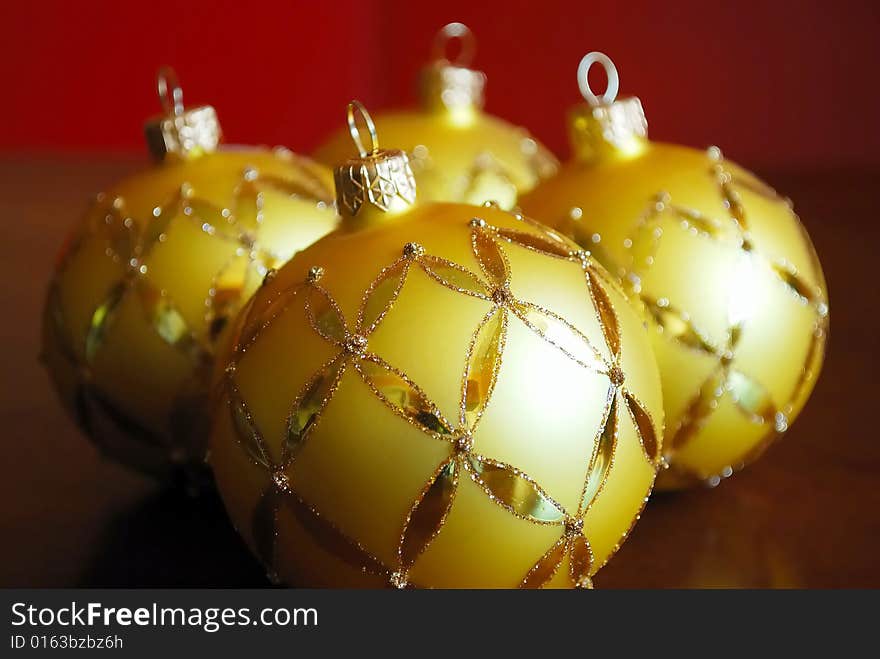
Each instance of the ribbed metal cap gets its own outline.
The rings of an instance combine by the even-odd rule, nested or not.
[[[434,40],[432,62],[422,70],[420,81],[420,90],[423,107],[430,110],[444,109],[452,111],[463,108],[483,108],[486,74],[470,68],[476,46],[474,37],[469,28],[461,23],[449,23],[438,32]],[[460,50],[455,58],[449,58],[449,45],[455,41],[460,41]]]
[[[637,97],[629,97],[618,100],[619,78],[616,67],[608,56],[598,52],[592,52],[583,57],[578,68],[578,81],[581,93],[587,102],[574,108],[569,114],[569,134],[575,156],[584,160],[596,159],[605,154],[617,152],[633,153],[639,150],[647,138],[647,122],[641,102]],[[593,64],[600,64],[605,70],[608,82],[605,92],[599,97],[593,92],[587,75]]]
[[[361,103],[352,100],[347,109],[348,122],[353,141],[358,149],[359,155],[336,167],[334,171],[338,212],[343,216],[355,217],[364,207],[373,206],[383,211],[388,212],[404,206],[412,205],[416,199],[416,182],[407,156],[402,150],[383,150],[378,148],[378,139],[372,119]],[[371,138],[371,147],[368,151],[362,143],[356,121],[356,115],[360,115],[366,125]]]
[[[159,72],[157,78],[158,93],[164,110],[163,114],[151,118],[145,124],[144,131],[149,150],[156,161],[163,161],[170,153],[186,159],[216,150],[222,138],[222,133],[216,112],[212,106],[204,105],[189,109],[184,108],[182,91],[174,71],[169,67],[164,67]]]

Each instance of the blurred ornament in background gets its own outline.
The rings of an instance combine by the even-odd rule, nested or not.
[[[521,199],[522,208],[573,239],[621,279],[634,301],[644,309],[662,378],[666,421],[665,456],[671,467],[658,477],[659,488],[677,488],[704,481],[713,486],[756,457],[792,423],[811,393],[822,364],[829,320],[827,293],[821,266],[808,236],[788,200],[747,171],[724,158],[716,146],[705,151],[648,141],[646,119],[638,97],[617,99],[618,74],[610,58],[600,53],[589,53],[580,64],[577,77],[586,103],[573,109],[569,121],[573,157],[555,176]],[[592,65],[599,62],[607,72],[608,89],[600,99],[591,90],[587,76]]]
[[[267,273],[336,225],[330,171],[284,149],[218,148],[222,134],[213,107],[184,108],[181,90],[171,69],[162,69],[157,80],[164,113],[148,122],[144,133],[157,164],[99,194],[63,247],[50,283],[43,321],[43,359],[61,398],[86,433],[105,454],[129,466],[158,475],[202,463],[207,435],[206,401],[215,346],[231,319]]]
[[[376,124],[385,141],[405,147],[419,187],[420,199],[427,201],[447,201],[479,204],[491,200],[508,210],[514,206],[518,194],[530,190],[542,179],[553,174],[558,166],[556,158],[523,128],[517,127],[483,112],[485,74],[469,68],[475,49],[475,40],[470,30],[461,23],[450,23],[440,30],[435,38],[433,60],[422,72],[420,83],[421,108],[417,111],[395,112],[376,116]],[[348,159],[350,148],[348,132],[341,130],[316,151],[314,157],[330,167]],[[448,58],[450,42],[460,40],[460,52],[453,61]]]
[[[261,287],[239,319],[216,365],[214,390],[217,395],[210,462],[232,520],[276,581],[299,586],[376,587],[588,587],[635,523],[653,484],[660,457],[663,422],[659,375],[641,321],[612,277],[573,243],[538,223],[488,202],[482,206],[416,201],[416,183],[405,152],[379,149],[375,128],[360,103],[349,104],[349,129],[361,155],[345,162],[334,172],[341,227],[294,257]],[[357,124],[358,112],[369,130],[372,144],[365,149]]]

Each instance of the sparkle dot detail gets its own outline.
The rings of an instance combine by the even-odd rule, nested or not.
[[[361,335],[354,334],[347,337],[345,341],[344,348],[348,353],[359,357],[363,357],[365,353],[367,344],[367,338]]]
[[[492,294],[492,299],[495,304],[499,306],[507,304],[510,300],[511,297],[510,290],[503,286],[494,290]]]
[[[781,412],[777,412],[774,422],[774,426],[777,432],[782,433],[787,431],[789,426],[789,421],[785,414]]]
[[[390,576],[390,582],[393,587],[397,589],[404,589],[408,586],[408,582],[406,573],[402,571],[394,571]]]
[[[583,519],[570,517],[564,521],[564,532],[567,538],[571,538],[579,535],[582,533],[584,524]]]
[[[423,256],[425,253],[425,248],[418,243],[413,242],[409,242],[404,245],[403,252],[404,255],[409,258],[417,258]]]
[[[462,453],[466,453],[472,450],[474,443],[473,435],[468,431],[464,430],[456,439],[455,446],[457,452]]]
[[[290,491],[290,483],[289,478],[283,471],[280,470],[273,472],[272,477],[273,482],[276,488],[280,491],[285,493]]]

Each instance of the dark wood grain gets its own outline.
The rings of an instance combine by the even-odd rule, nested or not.
[[[598,587],[880,587],[876,542],[880,535],[880,439],[873,418],[878,392],[878,298],[875,272],[880,240],[879,204],[880,170],[766,174],[768,181],[792,198],[820,253],[829,285],[832,315],[831,338],[824,372],[807,408],[788,433],[759,462],[713,489],[655,496],[620,553],[595,579]],[[0,473],[0,586],[241,586],[266,584],[260,570],[233,531],[216,496],[194,498],[165,489],[100,458],[64,415],[37,360],[40,310],[53,259],[67,229],[84,209],[89,195],[144,164],[130,157],[6,157],[0,161],[0,208],[4,230],[0,276],[0,344],[3,348],[1,417],[3,457]]]

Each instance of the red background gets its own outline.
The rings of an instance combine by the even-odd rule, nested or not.
[[[207,2],[71,2],[5,2],[0,14],[4,35],[0,47],[0,68],[6,97],[0,107],[0,148],[7,151],[60,150],[141,150],[143,119],[159,110],[153,84],[157,66],[167,63],[177,68],[189,104],[212,103],[218,110],[228,142],[284,144],[303,152],[315,147],[328,131],[342,125],[344,102],[356,96],[373,109],[412,103],[415,74],[428,57],[434,32],[451,19],[467,23],[479,39],[475,67],[488,73],[488,110],[528,127],[562,156],[567,154],[563,113],[579,99],[574,72],[580,57],[589,50],[603,50],[614,58],[621,73],[621,93],[641,96],[654,138],[699,146],[718,144],[731,156],[754,167],[816,168],[880,163],[880,133],[875,128],[880,109],[876,70],[880,61],[880,3],[851,1],[766,3],[689,0],[681,2],[505,2],[386,0]]]

